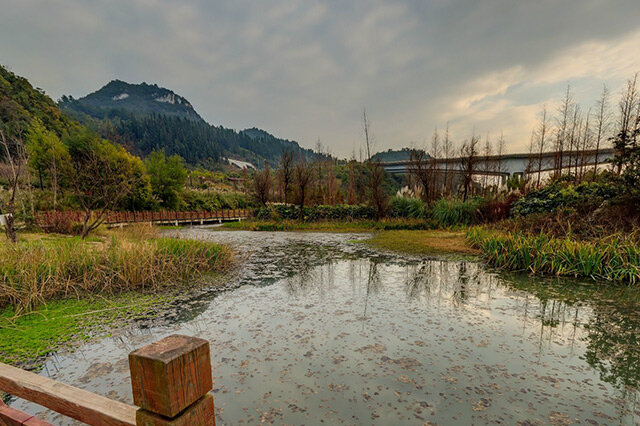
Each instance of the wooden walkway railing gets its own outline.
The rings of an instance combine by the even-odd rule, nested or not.
[[[160,211],[110,211],[105,214],[104,223],[110,226],[142,222],[163,224],[206,223],[240,220],[246,219],[252,216],[252,209],[223,209],[214,211],[170,211],[166,210]],[[57,223],[70,222],[81,222],[84,218],[84,212],[78,211],[47,211],[36,214],[36,220],[39,226],[45,229],[52,227]]]
[[[28,400],[62,414],[90,425],[123,426],[143,425],[148,426],[173,425],[182,426],[215,425],[213,396],[209,392],[213,389],[209,344],[207,340],[179,335],[173,335],[129,353],[129,360],[134,406],[107,398],[42,376],[0,363],[0,391]],[[6,406],[0,402],[0,425],[50,425],[48,423]]]

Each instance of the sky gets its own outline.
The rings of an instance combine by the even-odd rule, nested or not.
[[[358,156],[363,143],[362,114],[366,107],[377,151],[426,146],[436,127],[442,131],[449,122],[450,134],[457,144],[474,133],[495,140],[503,133],[507,152],[526,152],[532,130],[544,106],[554,114],[568,83],[585,111],[594,104],[605,83],[611,91],[613,108],[625,81],[640,69],[640,0],[436,0],[414,1],[359,0],[347,1],[280,0],[268,1],[223,0],[209,1],[139,0],[0,0],[0,64],[27,78],[55,100],[64,94],[80,97],[98,89],[114,78],[133,83],[156,83],[186,97],[209,123],[239,130],[259,126],[277,136],[298,141],[304,147],[314,147],[318,139],[332,153],[341,157]]]

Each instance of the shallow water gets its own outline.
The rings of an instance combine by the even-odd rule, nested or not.
[[[640,420],[640,318],[637,305],[625,290],[601,290],[573,282],[535,279],[519,275],[501,275],[486,270],[477,262],[449,259],[427,259],[374,252],[350,241],[367,237],[355,234],[260,233],[194,228],[182,231],[183,236],[231,243],[244,254],[244,266],[230,279],[238,288],[215,295],[205,293],[159,321],[139,321],[118,335],[79,347],[75,353],[54,354],[41,374],[118,399],[131,402],[127,355],[134,349],[173,333],[195,335],[211,342],[217,424],[259,423],[326,424],[472,424],[528,422],[532,424],[637,424]],[[40,411],[37,406],[18,400],[12,405],[34,414]],[[50,413],[40,413],[42,417],[61,425],[69,421]]]

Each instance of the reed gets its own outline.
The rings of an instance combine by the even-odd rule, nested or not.
[[[230,252],[226,247],[207,242],[154,237],[153,231],[131,228],[127,237],[124,231],[112,233],[104,242],[89,242],[74,238],[63,238],[23,242],[14,245],[4,244],[0,246],[0,306],[12,305],[16,314],[30,310],[52,298],[78,295],[84,292],[99,293],[110,293],[135,290],[155,290],[209,273],[225,269],[230,263],[231,257]]]
[[[460,225],[469,225],[477,222],[479,214],[479,209],[482,201],[478,199],[472,199],[464,201],[457,199],[450,199],[441,198],[431,206],[431,216],[440,227],[450,227]]]
[[[504,233],[487,231],[475,226],[467,232],[467,237],[474,246],[482,251],[482,255],[491,265],[509,270],[526,271],[536,274],[547,274],[561,276],[586,277],[598,280],[621,282],[632,284],[640,284],[640,246],[632,241],[627,241],[620,237],[596,241],[578,241],[567,238],[554,238],[545,234],[531,235],[520,233]]]

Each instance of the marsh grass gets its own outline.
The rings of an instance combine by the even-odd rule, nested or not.
[[[562,276],[585,277],[600,280],[622,282],[633,284],[640,284],[640,246],[636,243],[626,240],[621,237],[592,241],[578,241],[567,238],[554,238],[545,234],[531,235],[520,233],[504,233],[487,231],[475,226],[467,232],[467,237],[473,245],[482,251],[482,256],[493,266],[516,271],[529,271],[535,274],[545,274]]]
[[[31,310],[53,298],[79,296],[85,293],[106,293],[110,294],[134,290],[157,290],[172,284],[226,268],[231,260],[230,252],[226,247],[207,242],[159,238],[156,230],[148,226],[139,226],[111,232],[100,241],[86,241],[72,237],[47,238],[24,241],[17,244],[0,244],[0,307],[11,304],[16,315]]]

